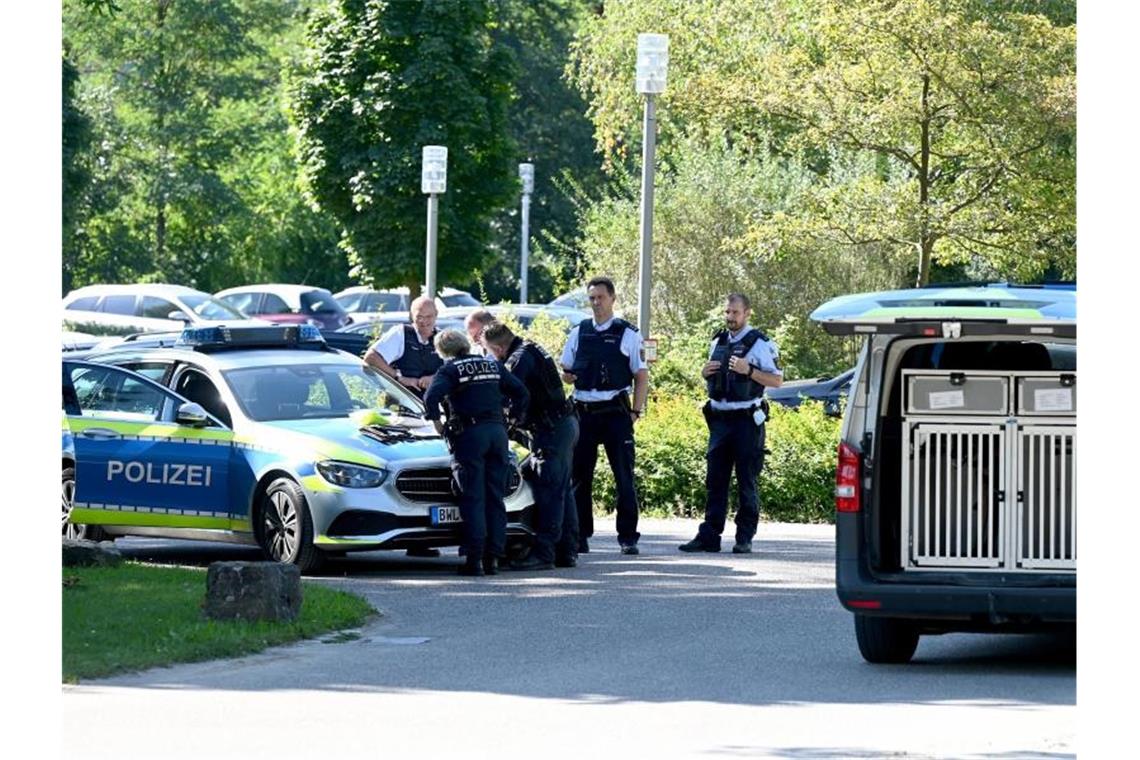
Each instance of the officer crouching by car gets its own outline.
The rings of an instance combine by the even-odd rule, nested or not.
[[[726,328],[714,335],[709,360],[702,369],[709,398],[703,410],[710,432],[707,454],[707,491],[706,514],[695,538],[679,547],[684,552],[719,552],[726,520],[729,483],[733,468],[737,476],[738,500],[735,541],[732,551],[738,554],[750,553],[759,518],[758,480],[764,461],[767,402],[763,399],[764,387],[780,387],[783,375],[776,364],[776,352],[766,335],[748,325],[751,301],[742,293],[728,295],[725,311]]]
[[[463,521],[465,562],[459,569],[460,575],[475,576],[497,573],[498,558],[505,556],[507,518],[504,499],[511,468],[504,412],[504,396],[509,399],[512,417],[519,418],[527,407],[529,395],[524,385],[492,358],[471,355],[469,339],[459,330],[450,329],[440,332],[435,339],[436,351],[444,361],[424,394],[426,417],[443,433],[453,457],[453,472],[459,491],[459,506]],[[439,424],[441,403],[447,408],[447,424]]]
[[[518,337],[506,324],[495,321],[483,328],[482,341],[488,353],[504,363],[505,367],[526,386],[531,399],[525,416],[525,430],[530,436],[530,463],[533,468],[538,527],[534,544],[527,558],[511,561],[512,570],[538,570],[576,566],[578,550],[578,519],[571,481],[573,451],[579,435],[579,427],[572,403],[566,398],[558,366],[548,352],[538,344]]]

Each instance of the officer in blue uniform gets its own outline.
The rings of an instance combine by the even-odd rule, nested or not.
[[[580,436],[574,452],[572,479],[579,522],[579,553],[589,552],[588,538],[593,535],[592,487],[599,443],[604,448],[617,485],[616,527],[622,554],[639,555],[638,505],[634,476],[634,424],[644,413],[648,388],[648,370],[642,357],[642,339],[636,328],[614,315],[615,290],[611,278],[597,277],[588,282],[587,291],[594,317],[583,321],[570,332],[561,359],[565,381],[574,385],[573,398],[580,422]],[[632,384],[634,397],[631,403],[628,393]]]
[[[460,491],[459,504],[465,533],[464,548],[466,560],[459,574],[474,576],[497,573],[498,558],[505,556],[506,528],[507,520],[504,499],[511,468],[504,414],[504,397],[509,400],[513,418],[521,418],[530,399],[524,385],[492,358],[471,355],[469,339],[460,330],[443,330],[435,340],[436,350],[444,361],[425,393],[426,418],[433,421],[446,438],[453,457],[453,471]],[[439,425],[441,403],[447,407],[447,425]]]
[[[544,347],[515,335],[508,326],[496,321],[483,328],[482,339],[488,353],[504,363],[505,367],[526,386],[530,396],[525,428],[530,437],[530,462],[533,469],[538,528],[534,546],[527,557],[513,561],[510,567],[521,570],[544,570],[556,567],[573,567],[577,565],[578,542],[578,519],[571,483],[572,457],[579,433],[578,421],[572,403],[566,397],[557,364]]]
[[[757,480],[763,467],[767,402],[762,399],[765,387],[780,387],[783,374],[776,364],[776,353],[767,336],[747,324],[751,311],[748,297],[737,292],[728,296],[725,311],[726,329],[716,333],[711,346],[709,360],[702,369],[709,398],[704,411],[710,434],[707,452],[707,491],[706,514],[695,538],[679,547],[684,552],[719,552],[726,520],[729,482],[734,468],[737,476],[738,498],[735,541],[732,551],[739,554],[750,553],[759,518],[759,498]]]
[[[393,326],[373,344],[365,354],[365,362],[393,377],[417,396],[422,396],[442,362],[434,349],[433,341],[438,332],[436,328],[437,310],[433,299],[421,295],[412,302],[410,312],[412,324]]]

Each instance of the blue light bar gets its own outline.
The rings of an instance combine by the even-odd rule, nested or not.
[[[184,329],[178,341],[178,345],[200,349],[241,348],[261,347],[266,348],[276,347],[280,348],[297,347],[303,344],[316,345],[324,345],[325,342],[318,328],[312,325],[233,326],[217,326],[188,328]]]

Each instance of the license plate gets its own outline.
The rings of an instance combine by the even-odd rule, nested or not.
[[[462,519],[459,507],[455,506],[434,506],[430,508],[430,517],[432,526],[438,526],[458,523],[462,522]]]

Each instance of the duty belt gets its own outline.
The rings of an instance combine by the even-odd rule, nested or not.
[[[574,399],[574,407],[580,412],[586,414],[595,414],[616,411],[629,411],[629,402],[627,394],[622,393],[612,399],[601,401],[585,401]]]
[[[766,417],[769,415],[769,405],[767,399],[761,399],[759,403],[743,408],[735,409],[719,410],[712,407],[710,401],[704,405],[703,410],[706,416],[724,419],[728,419],[741,417],[750,416],[759,408],[763,411]]]

